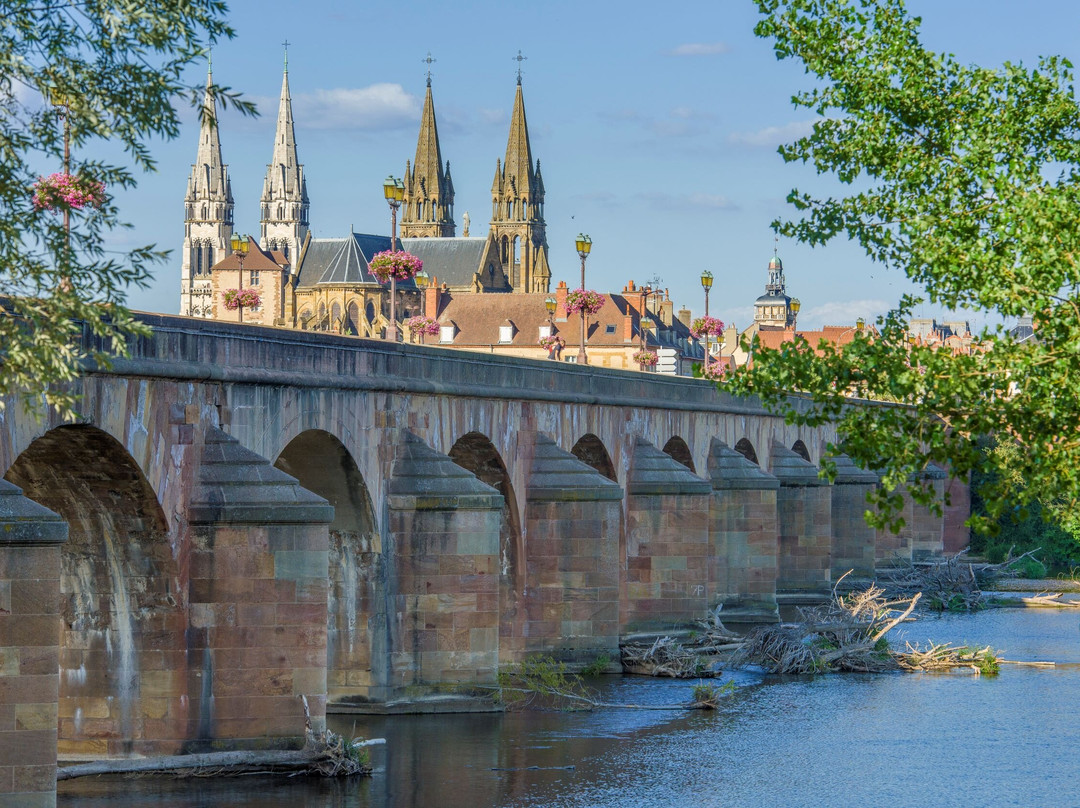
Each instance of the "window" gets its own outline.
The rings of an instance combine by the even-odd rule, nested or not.
[[[454,339],[456,329],[454,325],[446,325],[440,327],[440,343],[452,343]]]
[[[499,327],[499,343],[509,343],[513,341],[514,335],[514,327],[511,325],[504,325]]]
[[[573,363],[577,363],[577,356],[574,354],[567,353],[563,358],[565,362]]]
[[[251,282],[252,286],[256,286],[260,285],[260,272],[253,270],[251,273]]]
[[[615,334],[617,328],[615,324],[607,324],[605,327],[605,333],[610,334]]]
[[[542,339],[551,336],[552,329],[551,325],[539,326],[539,337]]]

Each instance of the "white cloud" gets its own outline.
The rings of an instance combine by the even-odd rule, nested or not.
[[[603,112],[599,114],[601,119],[620,125],[637,127],[656,137],[663,138],[689,138],[712,133],[716,117],[714,113],[685,106],[672,108],[666,115],[650,115],[634,109],[624,109],[611,112]]]
[[[872,324],[877,316],[885,313],[896,304],[880,299],[859,299],[846,301],[830,301],[814,307],[802,309],[798,316],[798,329],[803,330],[817,330],[826,325],[854,325],[857,318],[861,317]]]
[[[400,84],[377,83],[361,88],[320,89],[310,93],[297,94],[293,98],[294,118],[299,128],[326,130],[386,130],[415,125],[420,116],[421,102],[419,98],[406,92]],[[276,119],[278,99],[259,99],[259,106],[264,118]]]
[[[695,192],[675,195],[657,191],[638,193],[636,197],[649,203],[654,207],[661,209],[689,209],[738,210],[739,206],[728,198],[722,195]]]
[[[786,143],[792,142],[811,133],[818,119],[797,121],[779,126],[773,126],[750,132],[738,132],[730,134],[727,139],[730,144],[759,148],[770,147],[774,148]]]
[[[730,52],[730,46],[725,42],[719,41],[710,43],[687,43],[681,44],[668,51],[668,54],[674,56],[704,56],[724,54]]]

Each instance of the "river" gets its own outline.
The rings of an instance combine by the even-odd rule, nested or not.
[[[1064,610],[1002,609],[975,614],[925,617],[891,632],[891,639],[991,645],[1012,660],[1048,660],[1066,664],[1052,669],[1003,665],[1001,675],[976,677],[970,670],[944,674],[837,674],[814,677],[767,677],[750,673],[736,673],[737,692],[716,712],[609,710],[592,713],[528,713],[356,718],[356,734],[387,738],[387,746],[373,748],[374,777],[344,782],[255,777],[220,780],[84,779],[60,783],[58,806],[89,808],[147,806],[154,808],[272,808],[278,806],[389,808],[581,807],[642,808],[797,806],[1080,806],[1080,614]],[[691,682],[627,677],[602,677],[604,697],[611,701],[663,704],[689,700]],[[330,716],[331,728],[350,733],[355,717]]]

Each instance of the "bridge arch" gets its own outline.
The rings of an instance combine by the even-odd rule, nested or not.
[[[601,440],[595,434],[587,433],[579,439],[571,450],[573,455],[613,482],[618,482],[614,466],[609,453]]]
[[[664,446],[663,451],[675,460],[685,466],[692,472],[696,472],[692,457],[691,451],[686,443],[680,436],[677,435],[670,438]]]
[[[797,439],[791,447],[794,452],[799,455],[808,462],[812,462],[808,448],[801,439]]]
[[[379,625],[378,589],[383,561],[382,550],[370,492],[353,456],[337,437],[324,430],[309,429],[294,436],[283,449],[275,462],[276,467],[296,478],[304,488],[328,500],[335,510],[334,520],[330,527],[328,619],[327,634],[327,675],[328,697],[332,702],[368,697],[372,686],[381,683],[382,676],[373,663],[373,648],[384,627]]]
[[[10,467],[4,477],[24,490],[25,495],[61,515],[69,524],[69,540],[61,547],[61,599],[59,751],[79,754],[99,750],[100,739],[106,738],[108,755],[131,754],[137,741],[185,737],[187,712],[181,707],[187,681],[180,652],[186,647],[183,607],[188,594],[180,589],[179,565],[170,543],[168,524],[155,492],[131,454],[110,434],[91,425],[67,425],[53,428],[31,442]],[[147,724],[147,714],[156,716],[154,729]],[[162,680],[162,670],[171,674]]]
[[[448,451],[448,456],[458,465],[474,474],[478,479],[499,491],[504,501],[500,525],[500,656],[511,662],[515,638],[520,636],[524,619],[523,608],[526,580],[525,552],[516,497],[511,480],[501,456],[491,440],[481,432],[472,431],[459,438]]]
[[[752,443],[747,438],[741,438],[733,448],[747,459],[756,464],[760,465],[757,453]]]

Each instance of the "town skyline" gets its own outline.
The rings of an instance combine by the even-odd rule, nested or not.
[[[534,156],[541,161],[548,195],[545,207],[553,285],[562,279],[576,287],[580,267],[572,242],[579,230],[594,238],[586,286],[616,292],[631,278],[641,285],[658,275],[676,305],[701,313],[705,299],[698,278],[705,268],[715,273],[709,313],[747,328],[775,245],[787,269],[789,294],[801,298],[800,329],[874,318],[912,288],[900,272],[874,265],[852,244],[838,244],[815,250],[783,240],[774,245],[771,219],[792,212],[783,200],[791,187],[826,193],[837,186],[800,166],[784,165],[775,147],[809,130],[813,120],[790,106],[790,94],[808,85],[797,66],[776,62],[769,43],[752,36],[755,15],[751,3],[720,8],[690,3],[677,18],[643,27],[632,11],[598,30],[599,10],[574,9],[574,26],[559,25],[561,3],[541,20],[518,9],[477,2],[468,11],[408,3],[397,13],[425,20],[431,42],[412,29],[390,63],[373,48],[334,58],[363,19],[386,31],[394,16],[386,9],[309,14],[278,37],[274,32],[277,6],[240,2],[230,9],[238,36],[213,50],[214,79],[257,102],[262,116],[251,121],[228,110],[221,115],[221,140],[236,202],[236,231],[258,235],[258,197],[270,155],[286,38],[300,158],[310,185],[312,234],[337,238],[350,231],[389,234],[389,215],[380,188],[388,172],[400,177],[415,148],[426,73],[430,69],[444,159],[450,161],[456,191],[455,222],[470,212],[472,236],[486,234],[495,161],[505,149],[517,68],[520,64]],[[136,310],[178,311],[184,187],[196,150],[197,115],[187,109],[179,138],[153,145],[160,172],[142,177],[137,191],[116,194],[122,215],[135,226],[112,243],[119,249],[150,242],[173,252],[147,290],[132,290],[128,301]],[[1037,54],[1067,53],[1064,19],[1079,16],[1062,4],[997,19],[984,4],[957,3],[942,11],[924,2],[910,4],[924,15],[924,41],[969,62],[1033,61]],[[482,51],[462,45],[465,35],[484,38]],[[948,316],[928,303],[917,315]],[[521,30],[517,43],[492,31]],[[529,19],[534,27],[504,23]],[[519,47],[527,61],[514,62]]]

